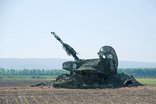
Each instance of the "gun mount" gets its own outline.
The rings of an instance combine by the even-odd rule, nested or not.
[[[57,77],[53,84],[54,87],[73,88],[106,88],[110,87],[112,88],[128,86],[139,86],[143,84],[141,84],[135,80],[133,76],[129,76],[124,74],[118,74],[117,72],[118,62],[118,58],[116,53],[113,47],[109,46],[103,46],[99,51],[97,54],[98,54],[99,58],[93,59],[81,59],[77,56],[77,52],[69,45],[63,42],[59,36],[57,36],[55,32],[51,32],[51,33],[63,46],[68,55],[72,55],[75,61],[68,61],[63,63],[62,66],[64,70],[70,71],[70,74],[63,74]]]

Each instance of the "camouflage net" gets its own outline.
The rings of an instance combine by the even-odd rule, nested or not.
[[[117,74],[116,72],[116,74],[108,76],[107,78],[100,76],[102,75],[91,77],[87,76],[83,76],[76,74],[72,76],[66,74],[62,75],[61,75],[54,81],[53,86],[57,88],[115,88],[124,87],[139,86],[143,86],[142,84],[135,80],[136,79],[132,76],[129,76],[122,73],[123,74]]]

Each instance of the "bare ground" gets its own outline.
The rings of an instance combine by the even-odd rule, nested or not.
[[[0,80],[0,104],[156,104],[156,87],[147,86],[135,87],[128,87],[116,89],[58,89],[51,87],[53,86],[45,87],[31,87],[29,86],[33,83],[37,83],[34,81],[20,81],[16,80],[8,82],[7,80],[5,84],[5,81],[4,81]]]

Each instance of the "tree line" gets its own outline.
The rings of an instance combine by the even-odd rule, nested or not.
[[[68,73],[66,70],[56,69],[24,69],[20,70],[14,69],[8,69],[0,68],[0,77],[7,76],[56,76],[61,74]]]
[[[20,70],[14,69],[10,69],[0,68],[0,77],[7,76],[57,76],[65,73],[69,73],[68,71],[60,69],[24,69]],[[118,71],[118,73],[124,73],[130,75],[141,77],[156,77],[156,68],[125,68],[127,69],[123,68],[119,68]]]
[[[118,68],[118,73],[125,73],[126,74],[135,76],[140,77],[156,77],[156,68],[129,68],[123,69],[125,68],[120,68],[119,70]]]

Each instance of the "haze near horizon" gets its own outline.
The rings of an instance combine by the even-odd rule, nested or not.
[[[80,57],[84,59],[87,58],[94,58],[98,57],[97,53],[102,46],[107,45],[114,47],[118,56],[119,60],[137,61],[156,62],[156,21],[156,0],[133,0],[129,1],[119,0],[118,1],[114,0],[95,0],[97,1],[89,0],[77,0],[79,1],[71,0],[44,0],[21,0],[23,1],[15,0],[0,0],[0,10],[1,14],[0,19],[0,58],[57,58],[72,59],[72,57],[67,56],[66,52],[62,48],[61,44],[50,34],[53,30],[64,42],[70,45],[78,52]]]

